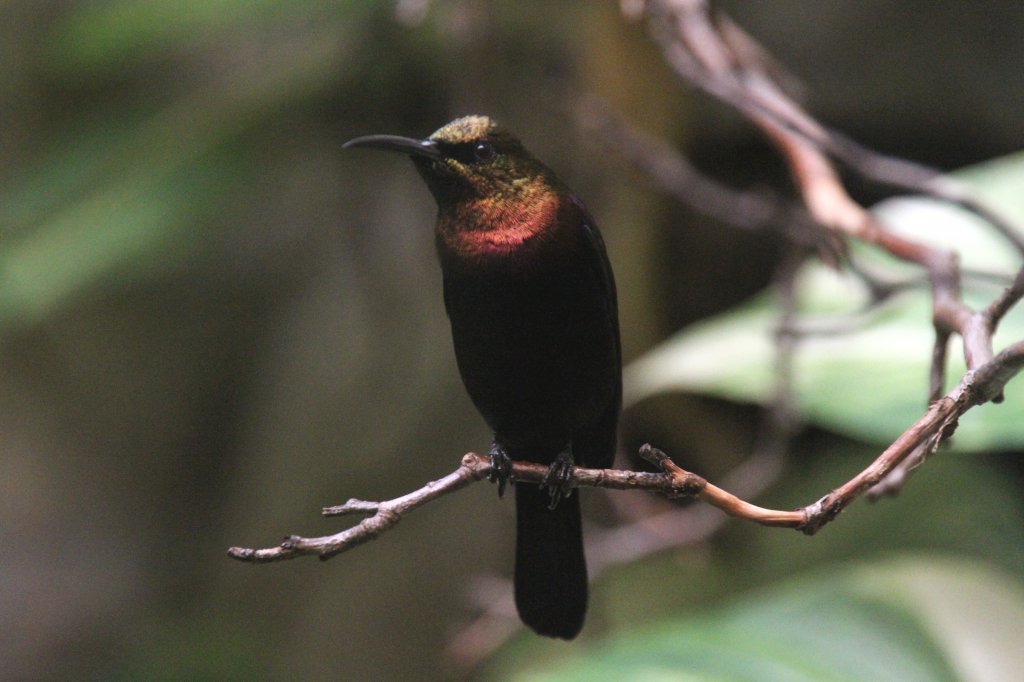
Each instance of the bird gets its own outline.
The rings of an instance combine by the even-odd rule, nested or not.
[[[473,115],[455,119],[424,139],[387,135],[367,135],[347,141],[343,148],[374,148],[408,155],[438,205],[435,239],[443,280],[443,294],[459,373],[472,402],[492,431],[489,478],[498,485],[499,497],[511,477],[511,461],[520,460],[549,466],[542,485],[515,484],[516,520],[514,595],[519,618],[538,635],[571,640],[582,630],[587,608],[588,580],[582,537],[580,503],[570,482],[573,466],[610,468],[617,449],[622,396],[621,349],[615,281],[601,232],[585,206],[547,166],[530,154],[516,136],[488,116]]]

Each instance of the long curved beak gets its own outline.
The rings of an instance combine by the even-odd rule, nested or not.
[[[434,160],[440,160],[442,156],[436,142],[429,140],[420,140],[399,136],[382,134],[358,137],[348,141],[342,145],[343,148],[366,147],[400,152],[413,156],[419,156]]]

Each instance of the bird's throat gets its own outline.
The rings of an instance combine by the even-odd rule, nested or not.
[[[492,199],[482,199],[462,202],[454,210],[440,213],[438,225],[440,246],[454,256],[465,259],[489,258],[515,254],[533,247],[546,240],[557,227],[558,199],[557,194],[551,193],[530,202],[508,202]]]

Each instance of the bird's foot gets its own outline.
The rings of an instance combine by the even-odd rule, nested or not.
[[[573,490],[571,483],[571,477],[574,466],[573,456],[569,448],[559,453],[551,464],[547,473],[542,480],[541,489],[547,489],[550,496],[549,509],[554,509],[562,498],[566,498],[570,496]]]
[[[507,482],[513,482],[511,460],[505,447],[497,442],[493,442],[489,450],[490,468],[488,479],[492,483],[496,482],[498,486],[498,490],[499,498],[503,496]]]

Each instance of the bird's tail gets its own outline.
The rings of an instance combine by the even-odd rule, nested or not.
[[[587,606],[587,573],[583,548],[579,494],[562,499],[554,509],[547,508],[550,501],[548,492],[530,484],[522,483],[515,486],[517,513],[517,533],[514,580],[516,606],[522,621],[540,635],[572,640],[581,630]]]

